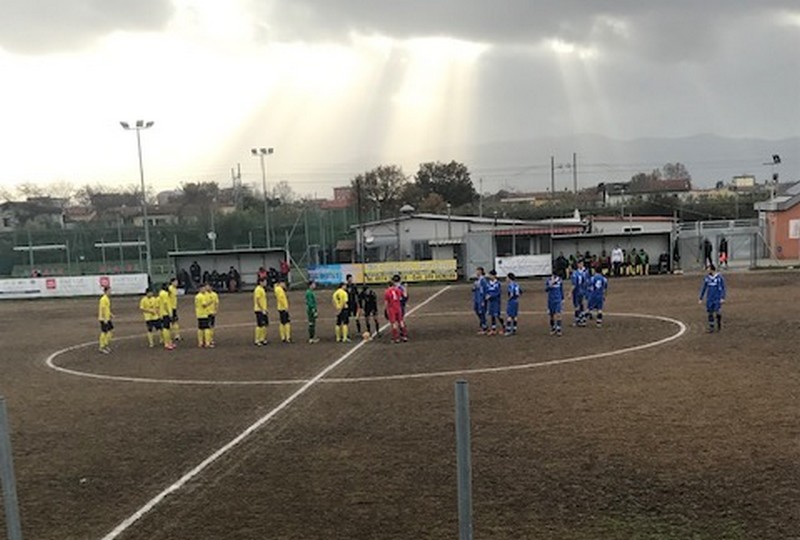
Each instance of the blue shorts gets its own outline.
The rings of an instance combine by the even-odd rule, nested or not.
[[[712,313],[720,312],[721,310],[721,302],[717,301],[718,302],[707,302],[706,305],[707,312]]]
[[[473,307],[476,314],[482,314],[486,312],[486,303],[482,301],[474,301],[473,303]]]
[[[604,305],[604,296],[588,296],[588,310],[602,310]]]
[[[507,316],[514,318],[518,317],[519,307],[519,301],[513,300],[508,302],[507,306],[506,311]]]
[[[500,301],[489,301],[487,304],[487,312],[490,316],[494,316],[496,317],[500,316],[501,310],[501,305]]]
[[[584,295],[580,293],[573,293],[572,296],[573,303],[573,307],[577,308],[583,306]]]
[[[549,314],[558,314],[562,312],[562,302],[553,302],[549,301],[548,304],[548,310]]]

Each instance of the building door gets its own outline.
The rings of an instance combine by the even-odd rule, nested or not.
[[[494,253],[493,236],[490,230],[485,232],[479,232],[469,233],[465,236],[466,262],[466,277],[469,278],[474,275],[477,267],[482,266],[488,271],[494,267]]]

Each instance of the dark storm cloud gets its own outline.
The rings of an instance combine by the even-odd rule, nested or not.
[[[638,53],[658,61],[696,61],[710,58],[719,43],[719,36],[740,25],[746,39],[746,21],[782,10],[798,10],[796,0],[767,0],[756,2],[749,0],[673,0],[669,1],[623,0],[588,1],[582,0],[539,1],[533,0],[502,0],[495,2],[484,0],[407,0],[396,2],[376,2],[372,0],[281,0],[275,4],[263,26],[268,39],[331,40],[346,38],[349,32],[374,33],[400,38],[436,36],[445,36],[497,45],[539,43],[542,39],[557,38],[577,44],[635,47]],[[626,31],[613,27],[613,21],[626,22]]]
[[[16,53],[31,54],[62,52],[85,46],[97,38],[116,30],[157,30],[163,28],[173,14],[170,0],[1,0],[0,5],[0,48]]]

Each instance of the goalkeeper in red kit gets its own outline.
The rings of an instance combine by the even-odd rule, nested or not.
[[[392,339],[393,343],[398,343],[402,340],[404,342],[408,341],[407,329],[404,319],[404,315],[402,306],[403,292],[400,287],[401,283],[401,279],[399,275],[394,275],[391,282],[384,295],[384,304],[386,317],[391,325]]]

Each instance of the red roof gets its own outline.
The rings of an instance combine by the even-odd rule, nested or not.
[[[625,217],[617,216],[595,216],[590,219],[596,222],[627,222],[631,221],[638,222],[672,222],[674,218],[667,216],[629,216]]]
[[[525,235],[529,236],[546,235],[554,234],[554,235],[577,234],[583,232],[583,226],[559,226],[561,227],[547,228],[528,228],[506,229],[498,230],[494,232],[494,236],[502,236]]]

